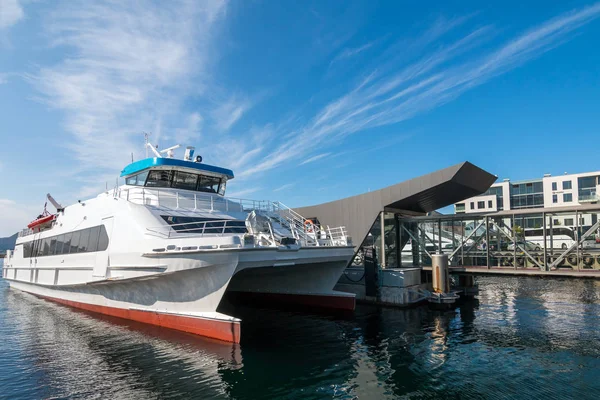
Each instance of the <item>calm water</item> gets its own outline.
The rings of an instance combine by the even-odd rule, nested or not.
[[[549,280],[526,278],[489,277],[479,279],[481,293],[477,300],[448,312],[433,312],[425,308],[406,310],[360,306],[353,317],[341,318],[239,307],[234,310],[243,320],[241,346],[226,345],[175,332],[76,311],[9,289],[5,281],[0,280],[0,399],[75,398],[147,399],[158,398],[305,399],[338,398],[384,399],[395,398],[525,398],[600,399],[600,282],[577,280]]]

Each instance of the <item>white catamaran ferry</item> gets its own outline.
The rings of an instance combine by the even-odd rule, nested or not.
[[[225,292],[273,298],[273,301],[354,310],[355,295],[334,291],[334,287],[353,255],[353,249],[343,228],[318,227],[279,202],[232,199],[224,196],[227,181],[235,177],[231,170],[204,164],[200,156],[194,158],[194,147],[187,147],[184,160],[172,158],[175,147],[160,151],[146,143],[155,156],[131,163],[121,173],[125,184],[102,193],[94,198],[63,207],[47,195],[58,211],[53,214],[45,212],[20,233],[14,250],[7,253],[2,275],[12,287],[51,300],[78,308],[193,333],[230,342],[240,342],[240,320],[216,311]]]

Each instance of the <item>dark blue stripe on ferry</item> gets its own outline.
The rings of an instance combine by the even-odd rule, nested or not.
[[[241,220],[229,220],[231,219],[215,220],[210,218],[192,217],[174,216],[160,215],[177,232],[190,233],[246,233],[247,231],[245,221]],[[187,224],[182,226],[176,224]]]
[[[229,179],[235,178],[232,170],[205,164],[182,160],[169,158],[149,158],[137,161],[126,166],[122,171],[120,176],[125,177],[153,167],[166,166],[183,167],[200,171],[206,171],[221,174],[226,176]]]

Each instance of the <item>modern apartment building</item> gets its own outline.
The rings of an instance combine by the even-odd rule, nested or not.
[[[545,175],[541,178],[523,181],[511,181],[507,179],[494,184],[483,194],[455,204],[455,214],[484,213],[491,213],[496,211],[526,209],[562,207],[597,203],[600,199],[600,171],[576,174],[568,174],[557,176]],[[582,217],[582,221],[576,221],[568,215],[555,219],[555,224],[571,227],[593,225],[596,214]],[[538,228],[541,224],[541,216],[533,215],[526,223],[525,228]]]

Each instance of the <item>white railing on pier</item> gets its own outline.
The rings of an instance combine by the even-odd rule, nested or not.
[[[314,224],[290,208],[281,203],[276,201],[229,198],[210,193],[182,191],[175,190],[171,188],[159,189],[140,187],[121,187],[114,190],[113,197],[123,199],[131,202],[148,206],[168,209],[198,211],[196,210],[231,212],[242,212],[249,213],[254,211],[269,218],[272,222],[277,223],[289,230],[290,234],[303,246],[315,246],[328,245],[343,246],[348,244],[345,227],[321,229],[325,232],[320,232]]]

